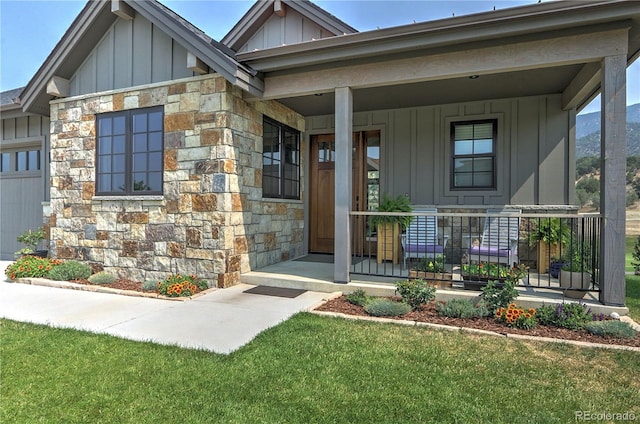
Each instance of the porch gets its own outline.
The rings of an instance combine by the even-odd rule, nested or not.
[[[604,306],[602,295],[608,284],[624,286],[624,282],[606,281],[600,270],[601,247],[600,239],[602,217],[597,214],[567,214],[523,213],[511,214],[506,222],[500,213],[436,213],[430,216],[437,224],[438,242],[445,245],[440,254],[428,249],[415,253],[408,252],[408,245],[425,238],[420,234],[435,231],[420,224],[429,216],[421,212],[403,213],[352,212],[349,269],[350,283],[334,283],[334,269],[344,261],[334,262],[334,255],[313,254],[268,266],[242,275],[242,283],[320,291],[349,293],[360,288],[375,296],[391,296],[395,293],[394,281],[409,278],[424,278],[438,285],[437,299],[473,298],[479,295],[482,284],[489,280],[501,281],[512,266],[523,265],[524,272],[517,286],[519,292],[518,303],[530,307],[566,301],[583,301],[597,312],[626,314],[629,310],[623,306]],[[492,230],[504,238],[506,227],[515,225],[517,238],[513,245],[516,262],[506,265],[497,250],[486,251],[484,256],[474,256],[474,247],[486,242]],[[381,216],[390,217],[409,217],[414,228],[404,228],[399,234],[383,240],[378,229],[371,228],[372,218]],[[577,275],[560,270],[561,265],[567,270],[579,270],[585,273]],[[490,230],[492,217],[499,220],[496,227]],[[394,252],[390,256],[380,257],[385,249]],[[428,274],[419,273],[427,270],[434,271]]]

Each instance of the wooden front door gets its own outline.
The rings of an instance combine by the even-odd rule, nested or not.
[[[334,134],[311,136],[310,173],[310,239],[309,251],[315,253],[334,253],[335,192],[335,139]],[[366,164],[366,144],[368,133],[353,133],[353,145],[355,149],[353,155],[352,196],[352,210],[363,211],[367,209],[366,188],[367,183]],[[352,226],[354,249],[358,250],[365,239],[361,225]]]

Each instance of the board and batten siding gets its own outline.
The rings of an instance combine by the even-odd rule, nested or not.
[[[118,19],[107,32],[70,79],[70,88],[71,96],[94,93],[194,76],[193,72],[187,69],[187,50],[165,33],[142,16],[136,15],[135,19],[130,21]]]
[[[0,258],[4,260],[13,260],[13,253],[24,246],[15,241],[19,234],[28,229],[35,229],[43,225],[43,213],[42,202],[49,200],[49,191],[48,187],[49,177],[49,118],[40,116],[8,112],[0,122],[0,153],[14,153],[20,151],[34,149],[40,149],[40,172],[7,172],[0,173]]]
[[[238,52],[247,52],[285,45],[293,44],[335,36],[317,24],[288,7],[286,16],[280,17],[274,14],[263,25],[247,42]]]
[[[353,120],[354,131],[381,129],[381,192],[393,195],[408,194],[413,204],[450,206],[471,205],[475,206],[515,204],[522,205],[572,205],[574,197],[575,166],[571,158],[575,149],[575,141],[570,130],[575,124],[575,112],[561,110],[561,95],[550,95],[511,99],[482,101],[478,102],[354,113]],[[450,186],[451,151],[450,126],[452,122],[477,120],[498,119],[497,166],[497,190],[451,191]],[[306,118],[306,134],[333,133],[333,115]]]

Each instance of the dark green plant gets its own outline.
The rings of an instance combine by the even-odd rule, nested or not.
[[[380,299],[375,299],[365,306],[364,309],[368,314],[379,317],[382,316],[400,316],[405,314],[411,311],[411,307],[405,303],[398,302],[383,298],[378,298]]]
[[[636,337],[637,333],[628,323],[616,320],[608,320],[604,321],[594,321],[587,323],[584,327],[587,332],[604,337],[615,338],[632,338]]]
[[[485,305],[482,303],[475,305],[469,300],[465,299],[453,299],[444,303],[440,302],[436,303],[436,309],[439,315],[455,318],[477,318],[489,315]]]
[[[592,250],[590,245],[587,241],[582,243],[576,242],[574,244],[569,246],[564,257],[564,264],[561,270],[573,272],[584,272],[591,273],[593,269],[592,262]]]
[[[419,279],[414,279],[412,280],[405,280],[393,282],[396,287],[396,292],[402,297],[403,301],[410,305],[413,310],[419,310],[422,303],[426,303],[434,299],[436,289],[428,284],[426,281]]]
[[[634,244],[633,250],[631,254],[633,259],[630,264],[633,266],[635,272],[638,273],[640,272],[640,236],[638,236]]]
[[[79,279],[86,279],[90,277],[92,273],[91,267],[78,261],[70,260],[52,268],[49,273],[48,277],[53,280],[60,281],[67,281]]]
[[[390,197],[388,194],[384,194],[377,209],[377,212],[406,212],[410,213],[414,210],[411,206],[409,198],[405,195],[401,195],[395,198]],[[399,223],[404,231],[413,220],[413,216],[397,216],[375,215],[370,218],[370,228],[375,229],[379,224],[392,223]]]
[[[540,324],[547,326],[553,326],[575,330],[583,328],[588,323],[593,322],[593,315],[588,307],[582,303],[561,303],[557,305],[544,305],[537,309],[536,315]]]
[[[27,246],[15,252],[18,255],[25,255],[30,254],[35,252],[37,247],[40,242],[44,240],[45,234],[43,227],[41,227],[35,230],[27,230],[22,233],[17,237],[17,241]]]
[[[92,275],[88,278],[89,282],[93,284],[111,284],[115,282],[116,278],[115,276],[105,271],[101,271]]]
[[[35,256],[26,255],[18,259],[7,267],[4,274],[10,279],[13,280],[21,278],[46,278],[51,270],[55,267],[60,265],[62,262],[56,259],[43,258]]]
[[[356,289],[355,291],[345,296],[346,299],[349,303],[363,307],[367,305],[372,299],[371,297],[367,295],[365,290],[361,289]]]
[[[508,277],[510,270],[509,266],[502,264],[478,262],[480,263],[464,264],[463,263],[461,272],[463,276],[490,278],[503,279]]]
[[[489,311],[493,314],[500,308],[507,308],[510,303],[519,295],[515,287],[515,283],[510,280],[506,280],[500,288],[495,281],[489,281],[482,289],[482,293],[480,296]]]
[[[417,266],[413,268],[418,271],[425,272],[441,273],[445,272],[444,262],[444,258],[441,256],[434,258],[422,258]]]
[[[565,245],[569,242],[571,235],[571,228],[567,225],[563,225],[560,218],[543,218],[538,224],[536,228],[531,231],[529,238],[530,245],[534,246],[537,242],[542,241],[550,245],[558,244]]]

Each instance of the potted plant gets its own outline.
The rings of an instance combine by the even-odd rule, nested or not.
[[[30,255],[42,257],[46,257],[48,253],[48,250],[36,250],[38,246],[45,238],[45,233],[43,227],[33,230],[29,229],[20,234],[17,238],[17,241],[25,245],[25,247],[15,252],[15,256],[18,257],[28,255]]]
[[[409,272],[409,277],[421,279],[428,281],[433,286],[437,288],[452,288],[452,274],[447,272],[446,271],[444,265],[444,256],[440,256],[436,258],[422,258],[418,265],[412,268]]]
[[[531,246],[538,245],[538,249],[537,264],[539,272],[546,272],[550,267],[550,263],[549,258],[558,257],[560,254],[560,248],[569,242],[571,234],[569,225],[562,225],[560,218],[549,218],[547,219],[541,219],[536,227],[529,233],[529,242]]]
[[[579,299],[583,298],[587,291],[592,285],[593,268],[592,263],[592,254],[590,244],[586,243],[577,243],[570,247],[565,258],[565,262],[560,272],[560,286],[566,290],[564,292],[566,297]]]
[[[370,228],[377,228],[377,262],[380,263],[384,260],[392,260],[394,264],[399,263],[401,254],[401,243],[400,239],[402,232],[413,220],[413,216],[389,215],[376,215],[371,217],[370,224]],[[379,212],[406,212],[411,213],[413,209],[407,196],[401,195],[395,198],[390,197],[388,194],[384,194],[376,211]]]

